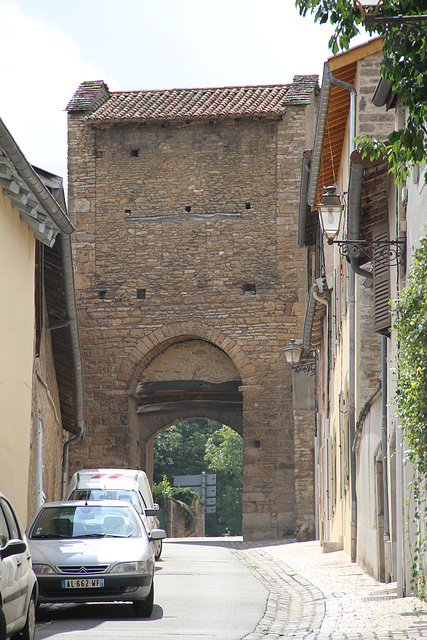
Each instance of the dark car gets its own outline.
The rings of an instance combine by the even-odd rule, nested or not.
[[[8,638],[21,638],[25,640],[35,640],[35,611],[38,595],[38,587],[36,577],[32,568],[30,551],[27,538],[17,515],[12,505],[4,495],[0,492],[0,640]]]

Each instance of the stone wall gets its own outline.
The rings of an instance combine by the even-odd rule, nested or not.
[[[69,213],[76,227],[75,242],[76,283],[85,373],[87,439],[72,449],[70,473],[83,466],[138,466],[149,471],[153,436],[179,419],[198,416],[218,419],[243,432],[244,446],[243,532],[247,539],[272,539],[294,531],[308,517],[298,515],[295,490],[295,468],[312,466],[311,455],[295,456],[294,428],[306,430],[307,420],[294,426],[290,369],[279,355],[290,339],[301,336],[307,289],[305,250],[297,249],[299,187],[302,152],[311,145],[316,101],[313,93],[311,104],[289,104],[281,118],[245,118],[148,124],[126,123],[116,126],[94,126],[87,123],[84,112],[69,112]],[[149,366],[153,372],[162,369],[162,379],[180,380],[180,360],[186,361],[185,380],[229,381],[231,370],[238,375],[242,402],[239,418],[224,408],[196,409],[192,412],[139,414],[134,394],[138,381],[147,379]],[[202,342],[222,352],[215,368],[207,366]],[[162,355],[168,366],[155,366]]]
[[[167,498],[165,501],[166,534],[168,538],[195,537],[203,537],[204,533],[204,505],[196,499],[191,506],[195,512],[194,524],[189,528],[185,515],[177,501],[172,498]]]

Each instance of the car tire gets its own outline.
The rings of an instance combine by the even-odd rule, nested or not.
[[[0,640],[6,640],[6,621],[4,613],[2,608],[0,605]]]
[[[11,640],[17,639],[26,640],[35,640],[35,631],[36,627],[35,616],[36,604],[35,606],[34,596],[32,595],[29,602],[26,621],[25,625],[21,631],[11,637]]]
[[[153,611],[154,599],[154,583],[152,582],[151,588],[149,594],[145,600],[139,600],[133,602],[133,612],[136,617],[150,617]]]
[[[157,553],[155,555],[155,559],[156,561],[159,560],[162,552],[162,541],[160,538],[159,543],[161,544],[159,544]]]

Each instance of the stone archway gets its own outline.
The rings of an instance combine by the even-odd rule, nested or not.
[[[151,479],[153,471],[153,437],[172,423],[191,418],[208,418],[227,425],[243,436],[243,403],[240,372],[229,355],[212,343],[193,336],[177,336],[158,345],[154,356],[150,351],[137,368],[133,380],[133,387],[129,392],[131,405],[130,416],[133,430],[139,434],[140,452],[140,466],[144,468]]]
[[[145,469],[151,478],[153,469],[152,446],[155,435],[175,422],[189,418],[204,417],[226,424],[243,436],[243,389],[254,374],[254,368],[247,356],[238,344],[217,330],[201,323],[186,322],[167,325],[143,338],[133,350],[119,372],[118,378],[126,382],[130,405],[129,418],[131,432],[135,434],[139,444],[140,466]]]

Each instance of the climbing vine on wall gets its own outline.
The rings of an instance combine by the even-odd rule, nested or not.
[[[393,305],[394,325],[399,345],[397,388],[396,402],[408,447],[407,458],[414,466],[413,479],[409,488],[410,492],[407,527],[408,540],[411,557],[412,587],[422,599],[426,599],[426,579],[423,569],[424,559],[427,547],[426,529],[425,525],[427,504],[425,500],[427,463],[427,235],[421,239],[420,248],[416,251],[408,285]]]
[[[398,372],[397,387],[397,406],[403,425],[405,437],[409,447],[408,457],[415,466],[418,472],[424,475],[427,471],[427,235],[421,239],[420,248],[416,251],[408,285],[402,292],[398,301],[394,304],[393,311],[395,320],[394,326],[399,344]]]

